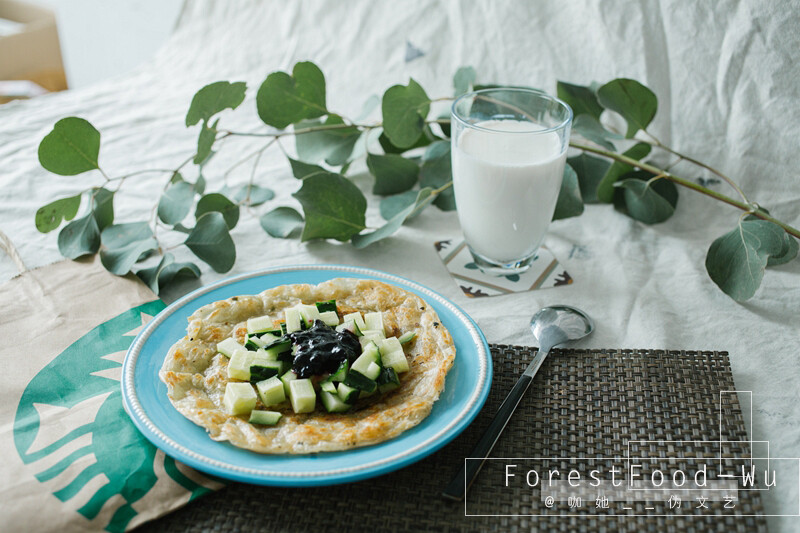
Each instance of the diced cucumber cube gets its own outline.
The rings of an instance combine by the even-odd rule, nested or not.
[[[341,382],[345,378],[347,373],[349,369],[349,362],[345,359],[340,364],[336,372],[329,376],[328,380],[335,382]]]
[[[281,413],[275,411],[257,410],[253,410],[250,415],[249,421],[251,424],[270,425],[276,425],[282,417]]]
[[[256,353],[243,350],[236,350],[230,357],[227,368],[228,378],[249,381],[250,377],[250,367]]]
[[[325,380],[321,382],[320,383],[320,389],[321,391],[325,391],[331,393],[335,393],[337,389],[335,384],[331,381]]]
[[[365,329],[370,330],[376,330],[384,332],[384,328],[382,312],[372,312],[364,314]]]
[[[366,375],[366,373],[370,363],[378,363],[381,359],[381,355],[377,346],[375,343],[370,343],[365,348],[363,352],[351,365],[351,371],[354,370],[362,374]]]
[[[285,401],[286,400],[286,396],[283,384],[279,378],[275,376],[268,379],[261,381],[256,384],[257,391],[262,403],[266,406],[276,405]]]
[[[292,346],[291,341],[287,340],[286,341],[274,343],[266,347],[264,351],[270,359],[276,360],[280,359],[279,355],[287,352],[291,352]]]
[[[226,410],[229,414],[236,415],[246,414],[253,410],[256,404],[257,398],[256,394],[253,388],[249,383],[235,382],[227,382],[223,400],[223,404]]]
[[[390,367],[394,369],[397,374],[409,371],[409,364],[402,350],[400,351],[395,351],[382,354],[381,358],[381,362],[384,367]]]
[[[357,389],[344,384],[345,383],[339,383],[337,387],[337,393],[339,397],[343,402],[348,403],[354,403],[359,396],[360,391]]]
[[[381,342],[384,338],[384,334],[373,331],[368,334],[364,333],[362,337],[358,338],[361,344],[363,350],[370,341],[377,344]]]
[[[410,342],[416,338],[416,332],[407,332],[403,334],[398,338],[398,339],[401,344],[406,344]]]
[[[253,334],[262,333],[273,329],[273,324],[272,319],[268,316],[262,316],[258,317],[254,317],[247,320],[247,333]]]
[[[304,413],[313,412],[315,407],[316,395],[313,385],[310,379],[294,379],[289,382],[289,397],[291,401],[292,407],[295,413]]]
[[[348,386],[359,390],[365,393],[369,393],[374,392],[377,387],[376,381],[369,378],[352,368],[343,382],[343,383]],[[362,398],[365,395],[361,394]]]
[[[217,344],[217,351],[230,358],[236,350],[242,351],[246,351],[245,347],[237,342],[231,337],[229,337]]]
[[[360,330],[366,329],[365,324],[360,312],[355,312],[343,316],[343,322],[353,321]]]
[[[284,385],[285,393],[288,397],[289,393],[289,383],[294,380],[298,379],[297,375],[293,371],[289,370],[280,377],[280,379]]]
[[[320,312],[315,305],[298,304],[297,308],[299,309],[301,314],[308,324],[313,324],[314,320],[320,319]]]
[[[302,316],[300,310],[296,308],[290,308],[285,310],[286,328],[287,333],[290,333],[302,330]]]
[[[328,412],[343,412],[348,410],[351,406],[340,399],[334,390],[333,393],[325,391],[320,391],[320,398],[324,406]]]
[[[336,299],[326,301],[316,302],[315,305],[321,314],[322,313],[332,311],[337,312]]]
[[[385,339],[385,333],[383,330],[371,329],[362,330],[362,336],[369,337],[377,339]]]
[[[338,314],[334,311],[326,311],[319,314],[319,319],[324,323],[329,326],[334,327],[339,325],[339,319]]]
[[[283,362],[279,361],[265,360],[254,360],[251,364],[249,369],[250,375],[249,380],[252,382],[259,382],[275,376],[281,375],[283,368]]]
[[[360,337],[362,334],[360,328],[356,325],[354,321],[350,320],[344,322],[335,328],[336,330],[341,332],[346,329],[350,331],[356,335]]]
[[[381,370],[381,366],[374,362],[370,362],[364,374],[368,379],[376,380],[380,374]]]
[[[390,337],[385,339],[378,343],[377,343],[379,347],[382,354],[397,351],[403,351],[402,345],[398,339],[394,337]]]
[[[244,347],[250,350],[257,350],[258,348],[262,348],[268,343],[257,335],[253,334],[247,334],[247,341]]]
[[[260,340],[264,342],[264,346],[272,344],[278,341],[282,338],[282,335],[276,335],[273,333],[265,333],[260,336]]]

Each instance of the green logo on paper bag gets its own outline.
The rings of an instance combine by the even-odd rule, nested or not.
[[[122,360],[134,337],[151,317],[164,308],[164,304],[158,300],[134,308],[98,326],[67,348],[34,377],[23,392],[17,411],[14,426],[14,437],[17,450],[23,462],[32,466],[39,481],[48,485],[54,496],[91,521],[103,521],[99,526],[113,532],[124,531],[132,519],[148,504],[147,495],[159,483],[172,483],[172,493],[177,489],[173,481],[190,493],[189,500],[210,491],[185,475],[172,458],[164,455],[140,434],[124,411],[121,400],[120,381]],[[38,332],[43,347],[47,347],[47,332]]]

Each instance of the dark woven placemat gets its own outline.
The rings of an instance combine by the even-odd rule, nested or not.
[[[563,480],[570,469],[579,470],[585,477],[594,467],[606,473],[615,466],[624,471],[626,457],[647,457],[642,473],[648,476],[651,470],[694,472],[698,457],[712,463],[718,456],[734,462],[750,453],[748,443],[718,441],[746,441],[747,437],[736,394],[719,394],[735,390],[727,353],[647,350],[553,350],[491,453],[495,458],[551,458],[543,461],[489,461],[468,494],[466,505],[442,500],[441,491],[460,466],[529,361],[535,349],[517,346],[491,345],[495,373],[490,396],[473,424],[451,443],[429,457],[402,470],[360,482],[326,487],[293,489],[234,484],[140,528],[142,532],[259,531],[527,531],[531,530],[625,532],[656,531],[707,532],[766,531],[759,492],[739,490],[735,509],[725,509],[722,501],[707,501],[708,510],[686,497],[681,508],[668,509],[666,502],[630,501],[630,510],[621,510],[622,502],[612,502],[607,509],[597,509],[594,501],[584,501],[581,509],[570,509],[565,501],[547,509],[538,488],[529,489],[522,481],[528,468],[561,469]],[[505,464],[518,464],[516,481],[505,487]],[[488,514],[505,516],[471,516]]]

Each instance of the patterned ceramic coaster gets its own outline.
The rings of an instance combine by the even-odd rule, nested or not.
[[[436,249],[449,272],[467,297],[481,297],[529,291],[549,287],[571,284],[573,279],[548,249],[543,246],[539,248],[530,268],[525,273],[500,276],[483,273],[475,263],[462,237],[454,239],[441,240],[434,243]]]

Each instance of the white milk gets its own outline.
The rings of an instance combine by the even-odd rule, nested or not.
[[[489,120],[476,125],[484,128],[498,131],[489,132],[466,127],[459,138],[457,147],[452,151],[453,179],[458,215],[467,243],[478,253],[497,262],[509,262],[529,256],[541,243],[552,217],[561,185],[567,150],[562,151],[559,136],[555,132],[524,134],[542,128],[529,122],[510,120]]]

